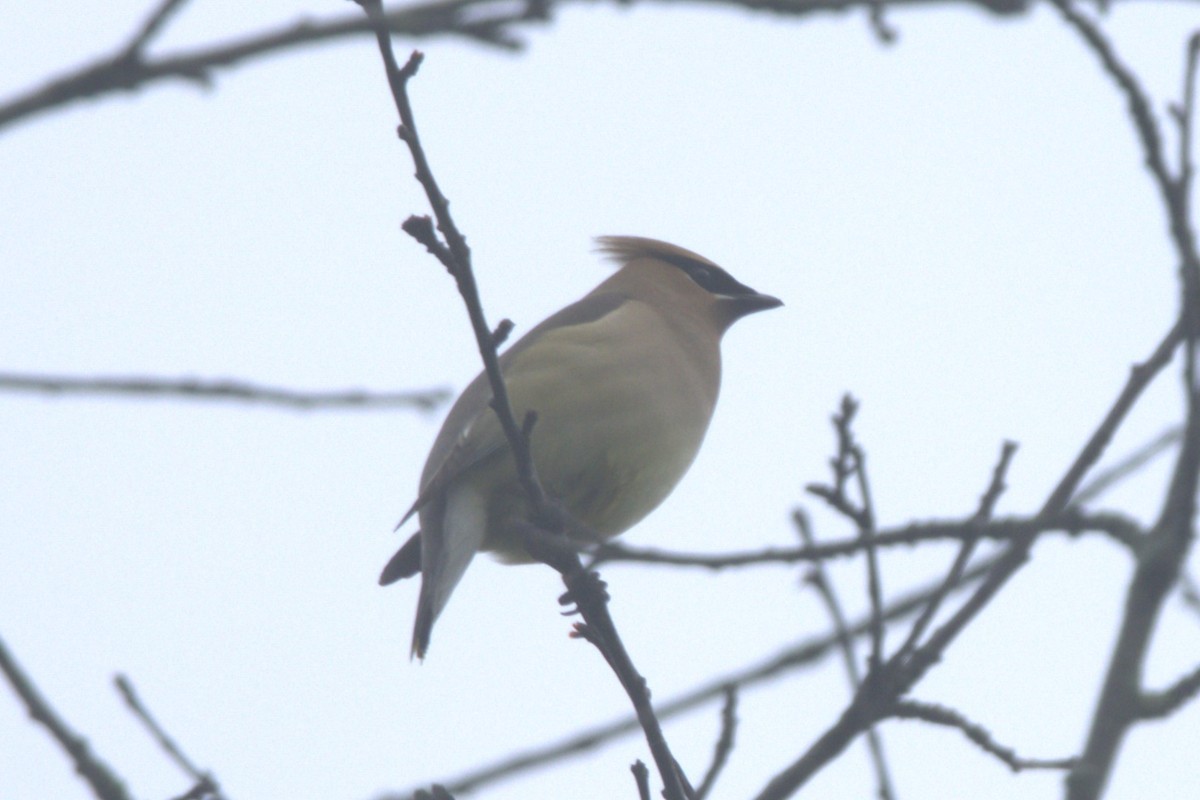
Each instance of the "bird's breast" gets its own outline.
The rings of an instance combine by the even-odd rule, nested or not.
[[[693,461],[705,435],[716,400],[720,375],[719,353],[713,348],[687,348],[686,333],[663,323],[652,310],[630,302],[604,319],[605,325],[589,324],[549,332],[534,350],[522,354],[506,368],[506,379],[518,419],[531,410],[538,414],[531,440],[533,458],[541,480],[577,519],[603,535],[614,536],[634,525],[667,497]]]

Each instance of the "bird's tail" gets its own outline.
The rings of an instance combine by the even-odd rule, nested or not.
[[[430,514],[430,520],[422,519],[421,561],[422,583],[414,626],[411,656],[424,659],[428,648],[433,625],[473,558],[484,542],[487,524],[486,498],[468,484],[449,491],[441,514]]]

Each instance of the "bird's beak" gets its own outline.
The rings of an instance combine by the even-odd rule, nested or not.
[[[755,292],[750,294],[743,294],[725,297],[722,302],[732,321],[751,314],[783,306],[783,301],[773,296],[761,293]]]

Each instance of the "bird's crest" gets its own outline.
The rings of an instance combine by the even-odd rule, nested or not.
[[[684,272],[698,285],[714,295],[733,297],[758,294],[754,290],[738,281],[724,269],[706,258],[684,248],[661,241],[648,238],[627,236],[601,236],[596,239],[599,252],[622,267],[638,259],[645,258],[660,260],[678,268]]]

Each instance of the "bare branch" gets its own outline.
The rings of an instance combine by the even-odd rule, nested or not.
[[[1196,341],[1200,334],[1200,264],[1190,218],[1191,146],[1195,77],[1200,50],[1200,37],[1193,36],[1188,45],[1182,102],[1172,111],[1179,128],[1180,146],[1178,175],[1172,175],[1163,155],[1163,141],[1147,95],[1133,74],[1123,65],[1103,33],[1067,0],[1051,0],[1097,58],[1126,99],[1147,165],[1166,207],[1170,233],[1180,259],[1181,311],[1173,335],[1185,341],[1186,353],[1183,369],[1187,403],[1187,418],[1181,447],[1159,518],[1138,552],[1137,565],[1127,594],[1123,617],[1083,753],[1067,779],[1067,800],[1093,800],[1102,795],[1122,740],[1137,721],[1182,701],[1194,691],[1187,679],[1177,685],[1178,699],[1143,694],[1140,686],[1144,661],[1159,614],[1193,544],[1197,486],[1200,481],[1200,392],[1196,378]]]
[[[197,768],[186,756],[172,738],[150,713],[138,696],[131,682],[123,675],[117,675],[114,680],[115,685],[133,714],[140,720],[170,759],[186,774],[197,783],[188,794],[198,797],[210,797],[216,800],[227,800],[212,774]]]
[[[1167,192],[1174,182],[1165,163],[1162,146],[1162,138],[1150,104],[1132,72],[1119,60],[1110,44],[1096,26],[1076,9],[1070,0],[1049,0],[1080,35],[1100,60],[1103,67],[1125,95],[1143,151],[1145,165],[1162,191]]]
[[[1077,489],[1090,470],[1099,460],[1118,429],[1143,392],[1171,360],[1182,338],[1182,326],[1176,323],[1146,361],[1133,367],[1127,382],[1110,409],[1043,505],[1035,520],[1048,520],[1063,513]],[[911,680],[915,680],[930,665],[938,660],[943,650],[987,604],[1024,563],[1037,533],[1031,529],[1013,541],[993,572],[959,610],[931,638],[929,642],[913,655]]]
[[[700,785],[695,791],[694,800],[705,800],[711,792],[732,751],[737,724],[737,688],[729,685],[725,691],[725,698],[721,713],[721,728],[710,765]]]
[[[1180,441],[1182,437],[1182,427],[1173,425],[1165,430],[1152,440],[1128,454],[1111,467],[1098,473],[1080,488],[1071,501],[1072,507],[1079,507],[1100,497],[1111,488],[1135,473]]]
[[[848,628],[845,616],[832,584],[821,562],[815,562],[804,579],[816,589],[831,619],[852,693],[860,692],[862,683],[852,636]],[[894,797],[894,791],[883,748],[882,741],[875,727],[868,727],[866,733],[868,748],[876,778],[877,794],[883,800],[889,800]],[[811,546],[815,543],[806,517],[798,512],[794,516],[797,529],[807,545]],[[882,613],[872,605],[869,615],[872,648],[878,643],[877,632],[882,625]],[[873,653],[869,666],[869,671],[877,670],[880,662],[878,655]]]
[[[657,715],[663,720],[679,716],[723,696],[729,686],[744,688],[764,683],[821,660],[837,647],[838,636],[831,633],[799,642],[770,657],[714,679],[670,700],[656,705]],[[616,721],[590,728],[559,741],[513,755],[443,782],[453,791],[465,793],[475,791],[484,786],[594,750],[612,740],[639,731],[636,716],[627,716]],[[886,607],[883,614],[885,621],[903,619],[926,605],[933,591],[941,589],[939,581],[900,598]],[[994,560],[984,560],[965,574],[960,589],[981,579],[994,565]],[[870,617],[864,617],[849,625],[848,630],[856,637],[865,635],[869,631]],[[377,800],[402,800],[413,796],[410,791],[383,795]]]
[[[913,523],[900,528],[880,530],[873,538],[876,547],[899,547],[934,541],[964,541],[974,538],[1011,542],[1026,536],[1059,532],[1074,536],[1090,533],[1106,535],[1131,551],[1136,549],[1143,532],[1136,521],[1114,513],[1083,514],[1074,510],[1053,518],[1008,518],[980,524],[971,520],[947,522],[937,521]],[[863,539],[855,538],[791,548],[778,547],[738,553],[710,554],[671,552],[605,542],[590,549],[596,562],[633,562],[704,568],[714,570],[773,564],[783,565],[802,562],[817,561],[856,554],[865,547]]]
[[[915,685],[973,619],[978,615],[1025,562],[1037,534],[1037,530],[1029,530],[1015,539],[995,561],[991,571],[958,610],[930,636],[926,643],[909,654],[900,653],[887,661],[883,669],[869,675],[858,694],[839,718],[806,752],[777,774],[757,796],[757,800],[779,800],[789,797],[819,770],[842,752],[854,738],[875,722],[891,714],[898,699]],[[1126,384],[1111,408],[1043,505],[1036,519],[1042,521],[1062,514],[1081,482],[1100,457],[1123,420],[1150,382],[1170,361],[1181,340],[1182,326],[1177,323],[1145,363],[1134,367]]]
[[[315,44],[373,33],[372,24],[360,15],[340,15],[316,21],[304,20],[245,35],[239,39],[153,59],[145,59],[142,52],[149,40],[159,32],[169,14],[155,13],[135,34],[129,43],[118,48],[114,54],[76,68],[0,104],[0,128],[82,100],[135,90],[167,80],[180,79],[206,86],[212,83],[215,73],[276,52],[301,49]],[[511,36],[509,27],[541,19],[540,3],[532,1],[502,8],[493,0],[430,0],[424,3],[386,12],[385,19],[388,30],[417,39],[437,35],[459,36],[510,51],[520,49],[523,44]],[[496,6],[498,12],[481,21],[471,19],[470,10]],[[166,2],[162,8],[173,12],[175,4]]]
[[[1144,692],[1141,702],[1141,709],[1140,718],[1145,719],[1160,719],[1168,716],[1196,697],[1200,690],[1200,666],[1198,666],[1181,678],[1169,688],[1160,692]]]
[[[132,800],[121,779],[117,777],[110,767],[92,753],[88,743],[71,729],[53,709],[10,654],[4,642],[0,638],[0,669],[24,705],[31,718],[46,728],[71,760],[77,773],[82,777],[99,800]]]
[[[835,509],[853,521],[858,529],[863,551],[866,555],[868,595],[877,622],[872,626],[869,665],[872,670],[882,661],[883,639],[883,627],[879,615],[882,605],[882,594],[875,535],[875,514],[865,467],[865,452],[855,438],[852,426],[859,404],[850,394],[843,397],[839,411],[832,419],[837,436],[837,453],[830,463],[833,474],[833,485],[808,485],[807,491],[824,499]],[[846,486],[851,478],[857,479],[858,502],[849,497]]]
[[[126,46],[125,53],[127,58],[140,58],[148,43],[161,32],[170,18],[181,10],[188,0],[160,0],[160,4],[148,17]]]
[[[965,537],[945,579],[942,592],[935,594],[926,608],[914,623],[907,638],[897,652],[898,660],[907,659],[919,644],[928,626],[932,621],[949,591],[958,584],[979,539],[978,535]],[[1017,448],[1016,443],[1005,441],[988,487],[982,497],[972,522],[976,525],[986,523],[990,518],[996,504],[1005,487],[1005,477]]]
[[[1159,517],[1140,553],[1134,575],[1127,592],[1123,618],[1094,715],[1086,746],[1076,767],[1067,778],[1067,796],[1069,800],[1092,800],[1102,793],[1122,742],[1133,725],[1141,719],[1163,715],[1192,697],[1200,686],[1200,675],[1190,675],[1164,695],[1145,695],[1140,688],[1144,663],[1157,621],[1169,592],[1176,583],[1195,538],[1196,495],[1200,480],[1200,407],[1192,403],[1181,449]]]
[[[962,731],[965,736],[986,752],[996,757],[1003,762],[1014,772],[1033,769],[1065,770],[1074,766],[1076,760],[1072,758],[1056,759],[1027,759],[1018,757],[1013,749],[997,743],[986,729],[976,723],[972,722],[954,710],[938,705],[913,701],[903,701],[897,704],[894,714],[898,719],[917,719],[939,725],[952,727]]]
[[[416,170],[416,178],[423,187],[444,241],[438,239],[427,218],[411,217],[404,228],[438,258],[452,276],[466,306],[493,396],[490,403],[499,421],[516,464],[517,475],[532,508],[532,523],[521,526],[526,549],[535,557],[559,571],[570,598],[586,621],[576,626],[577,633],[595,645],[612,668],[634,708],[661,777],[667,800],[687,800],[691,794],[689,782],[672,754],[652,706],[646,680],[637,671],[622,642],[609,613],[607,590],[597,574],[585,570],[575,549],[553,543],[540,532],[560,533],[570,524],[567,515],[549,499],[538,478],[530,451],[529,434],[535,417],[527,417],[525,429],[518,428],[499,364],[495,335],[486,320],[472,268],[470,248],[449,212],[449,203],[439,186],[422,147],[407,90],[407,83],[414,77],[424,56],[415,50],[402,69],[396,61],[380,0],[358,0],[372,24],[399,119],[398,135],[408,148]]]
[[[645,764],[640,759],[635,761],[631,767],[631,771],[634,777],[640,800],[651,800],[651,792],[649,782],[649,771]]]
[[[1144,163],[1151,174],[1165,205],[1171,235],[1183,269],[1193,272],[1200,268],[1200,260],[1197,256],[1195,238],[1188,212],[1187,193],[1189,189],[1191,169],[1185,166],[1190,155],[1184,154],[1179,178],[1173,176],[1165,160],[1162,136],[1147,95],[1134,75],[1120,60],[1112,46],[1096,25],[1076,9],[1070,0],[1050,0],[1098,58],[1102,65],[1124,96],[1143,152]],[[1187,147],[1190,140],[1190,132],[1185,131],[1181,137],[1181,146]],[[1188,76],[1194,75],[1194,56],[1189,56]],[[1185,79],[1185,92],[1191,92],[1191,76]],[[1185,96],[1184,102],[1190,116],[1191,98]],[[1181,120],[1189,117],[1180,114]]]
[[[183,80],[206,86],[213,82],[218,73],[273,53],[296,51],[315,44],[374,33],[372,24],[358,15],[340,15],[283,24],[247,34],[231,42],[211,44],[154,59],[145,59],[143,50],[181,3],[165,0],[131,38],[111,55],[73,68],[0,104],[0,129],[82,100],[141,89],[168,80]],[[384,17],[388,31],[415,39],[443,36],[458,37],[510,52],[521,50],[525,45],[515,29],[550,21],[556,12],[572,5],[582,5],[585,0],[518,0],[512,3],[495,0],[431,0],[386,11]],[[831,12],[866,10],[881,36],[891,31],[879,17],[880,0],[695,0],[697,5],[740,8],[800,19]],[[1029,0],[957,0],[958,4],[977,8],[998,16],[1014,16],[1026,13],[1035,5]],[[891,7],[919,8],[949,4],[955,0],[888,0]]]
[[[0,373],[0,392],[8,391],[54,395],[63,395],[177,398],[195,400],[235,401],[304,410],[415,408],[422,411],[432,410],[445,403],[450,394],[444,389],[436,389],[401,392],[378,392],[355,390],[309,392],[257,385],[237,380],[188,378],[170,379],[147,377],[96,377],[86,378],[74,376]]]

